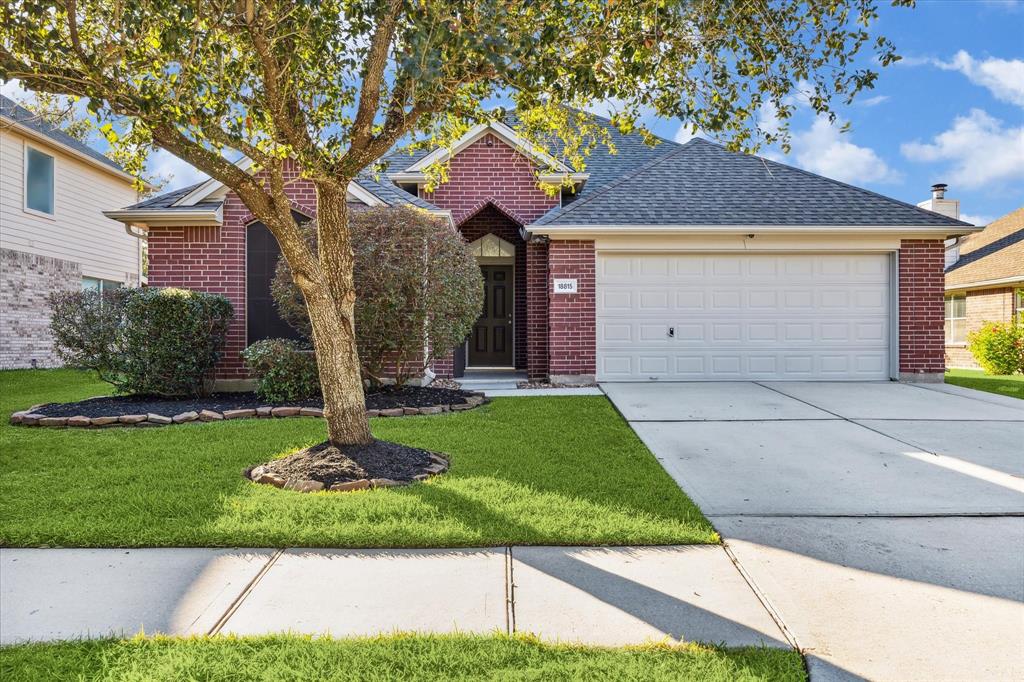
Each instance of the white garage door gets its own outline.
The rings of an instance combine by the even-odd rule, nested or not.
[[[889,313],[889,258],[883,254],[615,254],[599,254],[597,280],[597,371],[599,380],[867,380],[888,378]]]

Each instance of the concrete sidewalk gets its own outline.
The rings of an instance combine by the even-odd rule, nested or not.
[[[286,632],[347,636],[406,631],[435,632],[531,632],[546,639],[620,646],[667,639],[744,645],[791,646],[721,546],[618,548],[529,547],[522,548],[374,550],[266,549],[0,549],[0,643],[159,633],[182,635],[228,633],[247,635]]]

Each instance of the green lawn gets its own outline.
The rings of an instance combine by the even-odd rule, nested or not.
[[[393,635],[384,637],[335,640],[287,636],[256,638],[143,638],[20,645],[0,649],[0,679],[12,682],[19,680],[69,680],[73,679],[133,681],[244,680],[453,680],[695,680],[714,682],[758,680],[799,681],[807,679],[800,655],[796,651],[760,648],[724,649],[691,645],[607,649],[545,644],[523,637],[458,635],[454,636]]]
[[[987,375],[981,370],[952,369],[945,372],[945,383],[961,386],[966,388],[984,391],[1020,399],[1024,399],[1024,375]]]
[[[497,546],[507,544],[608,545],[714,543],[719,538],[697,507],[685,496],[603,396],[503,398],[481,408],[458,414],[373,420],[375,436],[451,454],[451,471],[425,484],[360,492],[303,494],[250,483],[241,476],[245,468],[325,439],[325,426],[320,419],[245,420],[144,429],[53,429],[9,426],[5,418],[12,412],[45,401],[71,401],[106,393],[108,386],[71,370],[0,371],[0,546],[213,546],[410,547]]]

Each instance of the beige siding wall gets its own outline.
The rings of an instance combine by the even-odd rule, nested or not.
[[[972,291],[966,292],[966,325],[967,333],[978,330],[985,322],[1008,322],[1013,318],[1014,288],[1001,288]],[[965,344],[946,345],[946,367],[976,369],[980,368]]]
[[[42,144],[30,142],[55,158],[55,215],[51,219],[24,211],[24,159],[26,138],[12,129],[0,129],[0,248],[74,262],[80,264],[82,276],[95,277],[137,285],[140,272],[141,252],[138,240],[126,234],[121,224],[103,216],[102,211],[129,205],[138,201],[136,192],[129,182],[99,170],[87,163]]]

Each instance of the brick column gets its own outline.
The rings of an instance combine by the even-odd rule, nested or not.
[[[526,314],[527,324],[527,369],[528,379],[532,381],[546,381],[549,377],[548,337],[549,331],[549,313],[548,308],[550,287],[548,280],[548,243],[529,242],[526,247],[527,293],[527,310]]]
[[[924,381],[942,381],[944,369],[944,248],[942,240],[902,240],[899,256],[899,368],[901,380]]]
[[[596,332],[595,309],[596,294],[595,273],[595,254],[593,241],[570,240],[566,241],[552,241],[548,248],[549,273],[547,288],[550,292],[555,278],[571,278],[577,280],[577,294],[549,294],[549,369],[552,380],[569,383],[593,381],[596,373]]]

